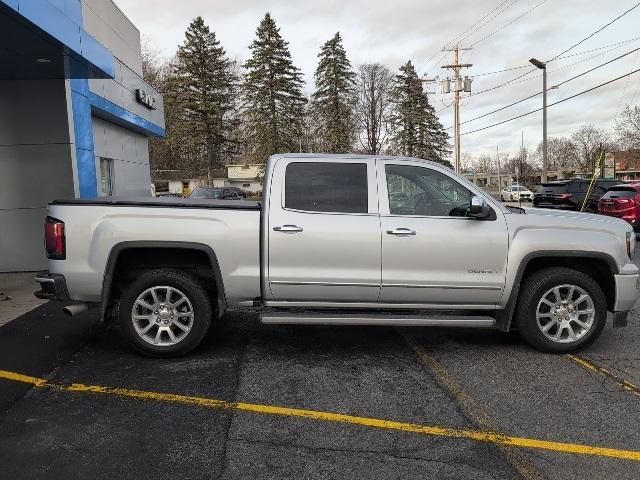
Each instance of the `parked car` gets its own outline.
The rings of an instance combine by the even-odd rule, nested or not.
[[[165,197],[182,198],[183,196],[182,194],[171,192],[156,192],[156,197]]]
[[[500,196],[502,201],[533,201],[533,194],[530,190],[523,186],[514,184],[515,185],[508,186],[503,189]]]
[[[568,210],[580,210],[585,199],[591,180],[574,178],[573,179],[541,183],[539,188],[533,197],[533,203],[534,207],[559,209]],[[615,180],[603,179],[596,179],[593,183],[590,194],[586,201],[583,211],[590,213],[596,213],[598,210],[598,201],[606,192],[608,188],[615,185],[620,182]]]
[[[199,199],[230,199],[232,200],[241,199],[237,192],[231,188],[227,187],[198,187],[192,191],[188,198]]]
[[[226,188],[237,193],[239,197],[244,198],[245,198],[248,196],[248,192],[239,187],[230,186],[228,187],[224,187]]]
[[[39,298],[76,301],[66,308],[71,315],[100,303],[103,321],[116,321],[128,342],[143,354],[166,357],[185,354],[197,346],[228,307],[256,311],[264,324],[433,326],[494,327],[506,332],[515,326],[524,339],[540,350],[557,353],[575,351],[592,343],[600,335],[610,310],[614,326],[623,326],[640,293],[639,268],[634,264],[635,236],[629,224],[618,218],[548,210],[507,207],[471,182],[438,163],[413,158],[347,155],[279,154],[268,159],[262,202],[201,199],[141,198],[85,198],[55,201],[49,205],[45,228],[48,271],[37,275]]]
[[[620,218],[630,223],[636,232],[640,232],[640,181],[612,186],[599,201],[598,210],[601,214]]]

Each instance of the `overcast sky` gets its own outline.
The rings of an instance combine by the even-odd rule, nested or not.
[[[290,47],[295,65],[302,69],[307,80],[307,91],[311,92],[319,47],[339,30],[342,35],[347,53],[354,67],[365,62],[382,62],[394,70],[410,58],[418,68],[420,73],[428,76],[445,75],[440,66],[451,61],[451,53],[444,58],[441,49],[492,11],[483,21],[465,33],[460,46],[474,46],[473,50],[463,52],[462,62],[474,64],[465,73],[475,75],[527,64],[530,57],[548,60],[601,27],[634,5],[636,0],[605,1],[599,0],[483,0],[468,1],[434,0],[267,0],[116,0],[117,4],[134,23],[165,55],[171,56],[184,37],[184,31],[195,16],[202,15],[231,57],[244,61],[249,55],[248,45],[253,40],[258,23],[267,11],[271,12]],[[550,108],[548,120],[549,136],[568,135],[582,123],[588,122],[600,127],[611,127],[621,99],[620,111],[627,102],[640,103],[640,72],[593,92]],[[542,138],[542,112],[494,128],[462,136],[462,150],[473,154],[494,153],[497,145],[503,151],[517,151],[524,131],[524,145],[534,149]],[[481,115],[542,90],[541,74],[537,70],[511,85],[463,100],[462,121]],[[549,87],[627,52],[640,47],[640,38],[625,44],[552,61],[548,67]],[[549,103],[565,98],[640,67],[640,50],[619,60],[549,92]],[[567,53],[571,55],[640,37],[640,6],[612,25]],[[543,99],[539,96],[520,104],[462,126],[463,132],[495,123],[540,107]],[[477,76],[473,83],[473,92],[479,92],[501,84],[530,70],[524,68],[498,74]],[[432,101],[445,127],[452,126],[454,108],[443,108],[451,104],[451,95],[441,95],[439,86],[432,84]]]

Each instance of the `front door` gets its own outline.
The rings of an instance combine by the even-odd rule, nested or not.
[[[271,300],[294,302],[328,303],[335,302],[376,302],[380,291],[381,271],[380,228],[377,205],[374,159],[339,159],[289,158],[285,157],[278,160],[274,168],[270,193],[267,245],[268,259],[267,265],[268,287]]]
[[[444,168],[428,166],[421,162],[380,160],[378,164],[378,177],[380,184],[380,212],[382,236],[382,285],[380,301],[386,303],[453,305],[484,308],[499,303],[504,285],[507,259],[508,234],[503,213],[497,210],[490,219],[477,220],[467,216],[472,192]]]

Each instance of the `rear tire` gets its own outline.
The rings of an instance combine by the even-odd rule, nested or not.
[[[144,273],[127,287],[120,302],[118,320],[121,332],[125,338],[138,352],[151,357],[172,357],[184,355],[194,349],[202,340],[209,329],[212,313],[210,297],[196,277],[182,271],[169,269],[158,269]]]
[[[593,279],[581,272],[567,268],[554,267],[540,270],[531,275],[523,282],[515,313],[519,332],[524,340],[538,350],[551,353],[563,353],[574,352],[590,345],[599,337],[606,323],[607,306],[604,294],[599,286]]]

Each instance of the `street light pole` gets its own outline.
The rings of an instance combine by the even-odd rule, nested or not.
[[[543,164],[541,181],[546,183],[547,179],[548,166],[547,145],[547,74],[546,63],[533,58],[529,62],[543,71],[543,142]]]

